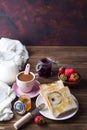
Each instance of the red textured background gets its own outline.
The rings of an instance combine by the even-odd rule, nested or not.
[[[87,0],[0,0],[0,37],[6,37],[20,40],[23,44],[28,45],[87,45]]]

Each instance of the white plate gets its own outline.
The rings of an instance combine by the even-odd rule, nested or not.
[[[45,105],[45,108],[39,112],[43,115],[43,116],[49,119],[56,120],[65,120],[70,118],[74,116],[77,112],[79,108],[79,104],[75,96],[72,95],[73,98],[77,105],[77,109],[76,109],[72,111],[67,113],[68,114],[63,114],[61,117],[55,118],[51,115],[47,107]],[[36,107],[38,107],[41,103],[45,103],[43,97],[40,95],[39,95],[36,100]]]

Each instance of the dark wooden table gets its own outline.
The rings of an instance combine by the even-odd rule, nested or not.
[[[79,105],[79,110],[75,116],[69,119],[61,121],[57,121],[46,119],[47,123],[47,124],[43,126],[39,126],[35,124],[34,124],[33,120],[29,122],[20,128],[20,130],[41,130],[47,129],[45,130],[57,130],[55,129],[62,130],[87,130],[87,47],[81,46],[40,46],[27,46],[27,48],[29,52],[29,61],[28,61],[31,65],[31,70],[34,72],[36,72],[35,69],[36,64],[39,59],[43,57],[49,57],[55,59],[53,60],[57,60],[61,63],[65,65],[72,66],[80,73],[82,78],[81,82],[77,85],[73,87],[70,87],[70,90],[73,95],[78,99]],[[13,125],[17,120],[21,118],[22,117],[14,113],[14,118],[10,121],[4,122],[0,122],[0,130],[14,130]],[[39,83],[47,83],[52,82],[58,80],[57,77],[57,73],[54,73],[52,77],[48,78],[41,78],[41,76],[38,80],[41,82]],[[56,72],[58,68],[55,65],[53,68],[53,72]],[[35,97],[32,101],[33,106],[34,106],[36,99]]]

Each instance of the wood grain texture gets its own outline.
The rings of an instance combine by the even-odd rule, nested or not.
[[[23,44],[28,45],[46,45],[44,46],[51,45],[87,45],[87,0],[61,0],[63,1],[57,0],[17,0],[5,0],[7,1],[0,0],[0,37],[7,37],[20,40]]]
[[[72,64],[73,66],[73,67],[77,69],[80,74],[82,78],[81,82],[77,85],[73,87],[70,87],[70,90],[73,95],[75,95],[78,100],[79,104],[79,110],[77,114],[73,117],[67,120],[61,121],[55,121],[47,119],[46,118],[47,124],[43,126],[39,126],[35,124],[34,124],[33,120],[32,120],[26,124],[22,127],[21,126],[20,130],[30,130],[28,129],[35,130],[45,130],[43,129],[50,130],[48,129],[53,130],[54,128],[54,130],[58,129],[63,130],[87,130],[87,72],[87,47],[79,46],[61,46],[63,47],[57,46],[47,46],[49,47],[43,46],[27,46],[27,50],[29,51],[29,56],[30,56],[28,61],[31,65],[31,71],[32,71],[36,73],[35,68],[36,65],[38,60],[43,57],[48,57],[48,56],[54,59],[59,61],[61,63],[66,64],[70,67]],[[14,130],[13,125],[17,120],[21,118],[21,116],[17,115],[14,111],[14,118],[10,121],[4,122],[0,122],[0,130]],[[57,76],[58,68],[57,69],[54,65],[53,69],[53,73],[55,69],[56,71],[53,76],[48,78],[44,78],[40,77],[38,80],[42,83],[49,83],[57,80]],[[32,99],[32,110],[35,106],[35,104],[36,98]]]

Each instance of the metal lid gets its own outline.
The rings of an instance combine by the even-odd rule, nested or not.
[[[13,108],[14,106],[14,109],[17,113],[22,115],[23,114],[26,112],[26,107],[24,103],[21,101],[19,100],[15,102]]]

